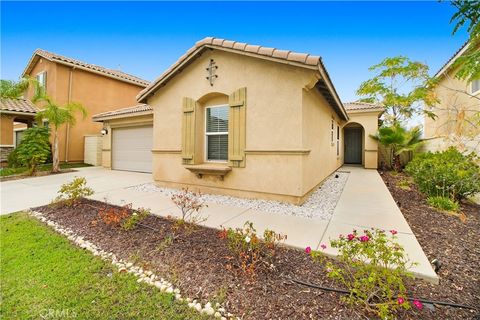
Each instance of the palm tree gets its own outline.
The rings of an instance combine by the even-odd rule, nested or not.
[[[401,163],[400,156],[403,152],[414,151],[422,144],[421,137],[421,131],[419,127],[415,127],[409,131],[397,123],[387,127],[381,127],[375,135],[371,135],[372,138],[376,140],[381,144],[390,149],[390,162],[395,171],[401,171]]]
[[[64,124],[75,125],[76,121],[75,112],[80,112],[85,119],[87,113],[85,108],[80,103],[69,103],[63,106],[58,105],[45,95],[38,100],[46,103],[43,106],[44,109],[38,112],[36,116],[37,121],[41,122],[43,119],[47,119],[49,123],[53,128],[54,141],[52,147],[52,159],[53,161],[52,172],[59,172],[60,170],[59,166],[58,137],[58,130],[60,126]]]
[[[33,86],[35,89],[35,94],[32,100],[36,101],[45,95],[44,89],[35,78],[27,77],[29,78],[22,78],[18,81],[6,80],[0,80],[0,98],[8,98],[17,99],[22,98],[29,87]]]

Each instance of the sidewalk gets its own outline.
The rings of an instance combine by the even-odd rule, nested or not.
[[[267,228],[288,236],[284,244],[303,249],[309,246],[316,249],[323,243],[327,245],[326,253],[335,257],[336,252],[328,246],[330,238],[337,238],[339,234],[348,234],[354,229],[360,231],[374,227],[386,230],[394,229],[398,231],[398,239],[403,246],[410,259],[418,263],[412,270],[417,277],[422,278],[430,282],[438,283],[438,278],[409,226],[377,171],[355,167],[343,166],[340,171],[350,172],[347,182],[330,221],[324,220],[303,218],[280,214],[267,213],[249,209],[211,203],[202,212],[205,220],[202,224],[211,228],[230,227],[242,227],[246,221],[253,222],[254,226],[260,234]],[[147,192],[124,188],[104,191],[97,193],[90,198],[98,200],[106,200],[111,203],[121,205],[131,202],[134,208],[142,207],[151,209],[152,213],[162,216],[180,216],[180,211],[169,198],[156,192]]]

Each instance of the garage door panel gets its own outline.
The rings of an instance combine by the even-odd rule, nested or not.
[[[152,126],[144,126],[142,127],[115,128],[112,131],[112,168],[116,170],[122,170],[144,172],[152,172],[152,156],[151,151],[153,143],[153,130]]]

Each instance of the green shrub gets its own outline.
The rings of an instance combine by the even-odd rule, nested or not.
[[[93,195],[94,191],[90,188],[86,186],[86,179],[83,177],[75,177],[73,181],[69,183],[63,184],[58,192],[59,196],[53,202],[70,206],[74,205],[80,198],[88,196]]]
[[[418,186],[420,190],[429,196],[435,196],[450,197],[451,199],[458,200],[475,194],[480,192],[480,168],[478,164],[479,158],[473,153],[468,155],[464,155],[452,147],[445,151],[433,153],[430,152],[417,155],[407,166],[405,171],[413,177],[414,181]]]
[[[127,231],[130,230],[134,229],[137,225],[139,223],[144,220],[147,216],[151,214],[150,209],[140,208],[136,210],[127,218],[121,223],[122,228]]]
[[[451,200],[451,199],[447,197],[437,196],[431,196],[427,198],[427,200],[428,204],[436,208],[444,211],[457,212],[459,209],[459,205],[457,201]]]
[[[38,165],[45,163],[49,158],[51,154],[49,139],[50,136],[49,129],[45,127],[32,127],[25,130],[22,140],[16,149],[8,157],[9,166],[15,167],[19,167],[23,166],[28,168],[29,174],[34,174]]]
[[[394,319],[397,311],[401,309],[410,309],[404,280],[414,277],[407,269],[415,264],[410,263],[404,252],[403,247],[396,242],[396,230],[390,230],[391,236],[387,235],[385,231],[376,229],[364,230],[363,235],[358,235],[356,230],[346,236],[340,235],[338,239],[330,240],[330,245],[339,251],[338,262],[326,259],[324,252],[312,251],[310,247],[306,247],[306,253],[311,255],[314,260],[323,263],[328,277],[348,290],[349,294],[342,298],[348,304],[364,308],[367,313],[374,313],[382,319]],[[322,249],[327,248],[322,243]]]

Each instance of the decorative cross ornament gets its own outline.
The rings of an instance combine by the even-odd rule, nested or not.
[[[213,86],[214,79],[219,77],[215,73],[216,69],[218,69],[218,66],[216,66],[215,61],[212,59],[210,59],[209,65],[206,69],[208,73],[208,75],[205,79],[209,80],[211,86]]]

